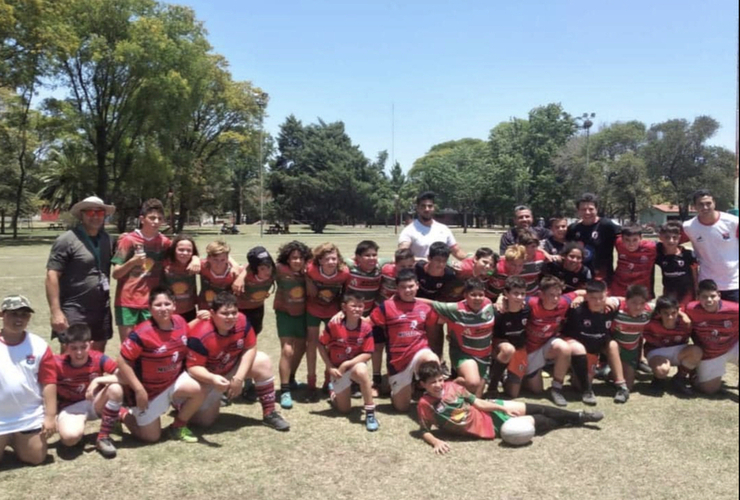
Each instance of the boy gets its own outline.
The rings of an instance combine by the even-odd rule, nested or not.
[[[264,311],[264,305],[275,283],[275,262],[267,250],[261,246],[256,246],[247,252],[247,265],[241,272],[232,285],[232,289],[237,296],[237,306],[240,312],[246,316],[257,337],[263,329]]]
[[[649,298],[649,292],[644,286],[635,284],[628,287],[624,298],[613,297],[609,300],[613,302],[614,307],[617,311],[613,324],[611,333],[612,337],[618,344],[620,357],[628,390],[632,390],[638,368],[642,355],[642,344],[643,332],[651,317],[652,306],[648,304]]]
[[[722,299],[716,282],[708,279],[698,282],[698,301],[690,302],[686,308],[686,313],[692,322],[692,336],[694,343],[702,349],[703,357],[697,368],[696,387],[705,394],[714,394],[721,388],[723,375],[725,374],[727,362],[738,365],[738,303]]]
[[[91,330],[85,323],[72,324],[59,338],[64,347],[64,354],[55,356],[55,361],[58,381],[57,394],[59,413],[57,417],[57,426],[62,444],[68,447],[75,446],[83,438],[86,421],[102,419],[96,442],[96,449],[104,458],[115,458],[116,449],[110,437],[110,433],[118,421],[123,399],[123,389],[118,382],[116,362],[101,352],[91,350]]]
[[[522,381],[527,371],[526,325],[532,309],[526,303],[526,283],[520,276],[510,276],[506,281],[503,291],[507,306],[505,311],[495,311],[494,334],[493,346],[495,357],[492,362],[489,389],[489,396],[496,396],[498,392],[498,386],[506,370],[507,375],[504,385],[504,389],[507,396],[513,399],[519,396]]]
[[[112,277],[117,280],[117,288],[115,300],[115,317],[119,332],[121,342],[125,341],[134,326],[149,319],[150,315],[147,303],[151,290],[159,286],[162,273],[162,262],[171,243],[169,239],[160,233],[159,229],[164,219],[164,207],[159,199],[148,199],[142,206],[139,218],[140,228],[123,235],[118,239],[116,252],[111,261],[113,265]]]
[[[365,365],[370,359],[374,350],[372,324],[368,321],[363,321],[362,317],[365,306],[365,296],[349,291],[343,295],[341,307],[344,318],[340,321],[329,321],[319,340],[319,353],[329,371],[333,385],[332,404],[340,413],[348,413],[351,409],[351,383],[359,384],[364,402],[366,430],[377,431],[379,426],[375,413],[375,405],[372,393],[372,381]]]
[[[419,365],[419,379],[425,393],[418,403],[417,412],[422,434],[422,439],[431,446],[436,454],[445,454],[451,450],[448,443],[434,436],[431,431],[435,425],[443,431],[453,434],[484,439],[493,439],[499,434],[503,423],[512,418],[528,418],[537,435],[543,435],[551,430],[570,425],[579,425],[598,422],[603,419],[603,413],[583,411],[575,412],[541,405],[498,400],[489,401],[477,398],[456,382],[445,380],[441,367],[437,362],[431,361]]]
[[[397,250],[394,255],[394,262],[385,264],[381,268],[381,285],[376,306],[393,297],[396,291],[396,274],[404,269],[414,269],[415,261],[413,254],[409,248],[402,248]],[[380,338],[374,338],[375,348],[372,358],[373,380],[373,396],[378,397],[381,389],[382,381],[382,377],[381,373],[383,358],[383,352],[385,348],[384,340]]]
[[[492,341],[492,333],[494,325],[494,306],[485,295],[485,283],[477,278],[472,278],[465,281],[464,300],[456,303],[450,303],[433,301],[431,305],[439,316],[439,324],[446,324],[449,332],[450,356],[452,367],[462,379],[461,383],[472,393],[479,397],[482,395],[488,374],[491,361]]]
[[[207,427],[214,423],[220,412],[221,395],[225,394],[230,400],[241,393],[245,378],[254,378],[256,392],[262,407],[264,425],[280,431],[288,431],[290,426],[275,409],[275,395],[274,380],[271,361],[267,355],[256,348],[256,335],[246,316],[238,311],[237,298],[229,292],[220,292],[212,301],[210,307],[210,319],[194,322],[187,339],[187,373],[205,389],[205,398],[197,411],[192,418],[193,423]]]
[[[592,275],[590,270],[587,266],[583,265],[584,250],[577,242],[568,242],[562,249],[559,260],[554,260],[546,264],[543,273],[560,279],[564,285],[564,292],[567,293],[584,288],[586,283],[592,280]]]
[[[582,400],[584,404],[593,405],[597,403],[592,387],[592,374],[598,359],[599,353],[607,355],[614,377],[615,384],[618,388],[614,399],[614,403],[626,403],[629,398],[629,392],[625,381],[617,343],[610,337],[610,330],[617,313],[615,310],[609,311],[607,307],[607,287],[605,282],[593,280],[587,284],[585,302],[575,308],[568,311],[566,323],[563,335],[570,346],[571,358],[571,366],[577,382],[582,393]]]
[[[621,236],[617,237],[615,246],[618,256],[617,264],[612,281],[609,286],[610,295],[622,297],[626,295],[627,287],[633,284],[645,286],[649,293],[650,298],[654,297],[653,291],[654,269],[657,253],[656,242],[643,240],[641,227],[637,223],[623,227]]]
[[[541,247],[545,252],[553,256],[559,256],[567,241],[566,238],[568,227],[567,219],[563,217],[554,217],[550,219],[550,236],[542,242]]]
[[[376,303],[381,284],[382,277],[378,259],[378,252],[379,246],[373,240],[363,240],[356,246],[354,259],[345,259],[347,264],[350,276],[346,284],[346,290],[356,293],[363,297],[364,303],[364,308],[363,315],[368,316]]]
[[[598,217],[598,197],[591,193],[584,193],[576,202],[579,220],[571,224],[566,235],[566,240],[579,242],[584,249],[584,263],[592,272],[595,279],[599,279],[610,283],[613,275],[613,259],[614,247],[617,235],[621,232],[621,227],[609,219]]]
[[[692,250],[679,245],[682,233],[682,224],[677,221],[670,221],[659,227],[659,235],[660,241],[657,245],[656,265],[662,269],[663,296],[676,298],[681,306],[685,307],[689,302],[695,300],[695,289],[698,272],[698,263]]]
[[[418,292],[418,297],[431,300],[441,300],[443,296],[443,290],[455,279],[455,271],[447,265],[450,254],[450,248],[443,242],[434,242],[429,249],[428,262],[420,261],[416,262],[415,269],[419,285]],[[444,348],[444,337],[441,325],[436,325],[429,333],[429,343],[430,347],[438,357],[442,360]]]
[[[690,386],[689,375],[700,363],[702,356],[702,351],[700,347],[688,344],[691,333],[691,322],[686,315],[680,312],[678,301],[673,297],[659,297],[656,302],[654,316],[645,328],[644,335],[646,356],[654,376],[651,386],[656,394],[662,394],[665,389],[665,383],[672,365],[678,367],[678,371],[671,381],[671,385],[681,396],[692,396],[693,392]]]
[[[465,283],[468,279],[477,278],[484,281],[488,280],[490,274],[497,263],[498,257],[493,250],[487,247],[482,247],[478,249],[473,257],[469,257],[459,262],[451,263],[450,266],[453,270],[455,274],[455,278],[451,280],[442,292],[445,302],[457,302],[463,299]]]
[[[149,296],[151,319],[137,325],[121,345],[118,360],[120,382],[127,387],[129,401],[135,404],[121,419],[135,437],[145,442],[155,442],[160,439],[162,431],[160,417],[166,413],[171,405],[179,408],[174,421],[167,430],[173,439],[193,444],[198,440],[187,427],[188,421],[201,405],[204,395],[201,386],[183,373],[187,347],[188,325],[182,317],[175,314],[175,299],[172,291],[156,287]]]
[[[57,380],[53,354],[46,342],[26,329],[34,312],[28,299],[19,295],[12,295],[4,298],[0,307],[3,323],[0,333],[0,464],[6,447],[12,447],[20,461],[32,465],[39,465],[46,459],[47,447],[47,439],[53,435],[56,429],[56,386]]]
[[[391,389],[391,400],[394,408],[401,413],[409,410],[413,388],[413,378],[420,363],[431,360],[439,362],[435,353],[429,348],[428,333],[436,326],[437,315],[430,306],[417,300],[416,296],[419,286],[415,272],[409,269],[405,269],[398,272],[396,279],[397,291],[393,298],[385,301],[373,310],[370,317],[374,327],[374,338],[379,339],[386,345],[387,367]]]
[[[525,248],[526,254],[522,270],[519,274],[527,284],[527,296],[533,296],[537,294],[539,281],[544,267],[548,260],[547,256],[539,247],[540,241],[533,231],[529,230],[519,232],[518,240],[518,244]]]
[[[492,273],[488,281],[487,296],[491,301],[496,302],[503,291],[507,278],[511,276],[518,276],[522,272],[526,255],[526,248],[520,245],[512,245],[507,248],[502,259],[495,265]]]
[[[210,304],[214,299],[218,293],[231,290],[236,278],[240,271],[233,266],[230,259],[230,247],[224,240],[218,240],[208,244],[206,248],[207,258],[200,270],[200,279],[201,283],[199,297],[199,310],[206,311],[210,309]]]

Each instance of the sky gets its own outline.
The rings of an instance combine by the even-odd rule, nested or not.
[[[570,114],[596,113],[592,133],[607,123],[637,119],[649,125],[678,117],[691,120],[700,115],[710,115],[722,125],[711,142],[734,150],[737,94],[738,4],[736,0],[624,0],[617,2],[550,0],[532,1],[470,0],[364,0],[285,0],[273,3],[238,0],[178,0],[194,9],[198,19],[204,22],[215,51],[227,57],[235,80],[248,80],[270,95],[266,130],[276,137],[281,123],[292,113],[304,123],[343,121],[352,140],[371,160],[384,149],[407,170],[436,143],[468,137],[487,139],[491,128],[514,117],[525,118],[531,109],[556,101]]]

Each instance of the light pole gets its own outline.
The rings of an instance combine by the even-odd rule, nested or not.
[[[593,113],[583,113],[583,115],[575,119],[576,121],[580,121],[581,123],[580,127],[586,130],[586,170],[588,170],[590,157],[590,128],[592,127],[593,123],[592,119],[595,118],[596,114],[592,112]]]

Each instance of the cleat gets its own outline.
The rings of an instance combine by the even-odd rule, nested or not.
[[[177,428],[170,425],[168,428],[168,432],[170,437],[175,440],[187,443],[197,443],[198,439],[190,430],[187,426]]]
[[[590,423],[595,423],[601,421],[604,417],[604,413],[600,411],[587,411],[583,410],[579,412],[579,420],[581,424]]]
[[[680,377],[676,375],[671,379],[670,384],[672,389],[677,395],[686,397],[690,397],[694,396],[694,392],[690,385],[688,385],[686,377]]]
[[[370,415],[366,415],[366,419],[365,423],[366,425],[366,429],[371,432],[377,431],[379,427],[379,423],[374,414],[368,414]]]
[[[587,405],[594,406],[597,404],[597,400],[593,391],[592,390],[588,390],[582,393],[582,402]]]
[[[623,404],[627,402],[628,400],[630,395],[629,390],[625,387],[620,387],[617,391],[617,392],[614,398],[614,402],[618,404]]]
[[[280,396],[280,404],[281,408],[286,409],[292,409],[293,405],[293,402],[292,397],[290,392],[283,392]]]
[[[96,448],[99,453],[105,458],[110,459],[116,457],[117,451],[111,439],[109,438],[102,438],[97,440],[96,444]]]
[[[276,411],[274,411],[269,414],[263,417],[263,423],[267,426],[279,431],[288,431],[290,428],[290,424]]]
[[[551,398],[554,404],[559,407],[566,407],[568,403],[563,394],[561,389],[551,388],[550,391]]]

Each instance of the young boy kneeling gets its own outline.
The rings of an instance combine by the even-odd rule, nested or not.
[[[587,423],[600,421],[603,417],[603,413],[582,411],[574,412],[558,408],[541,405],[498,400],[486,400],[477,398],[456,382],[446,381],[439,363],[431,360],[421,364],[418,371],[418,376],[425,393],[418,403],[417,410],[424,441],[433,447],[436,454],[444,454],[450,451],[450,444],[432,435],[431,428],[435,425],[443,431],[453,434],[484,439],[493,439],[501,434],[501,429],[504,423],[513,418],[527,419],[535,434],[542,435],[551,430],[569,425],[581,425]]]
[[[372,382],[366,363],[370,360],[374,350],[373,328],[369,321],[363,321],[364,300],[362,296],[355,292],[344,293],[341,306],[344,319],[340,321],[330,321],[319,339],[319,352],[330,374],[333,386],[332,404],[340,413],[348,413],[351,409],[351,386],[353,382],[359,384],[365,407],[367,431],[376,431],[379,425],[375,415],[375,406],[372,393]]]

